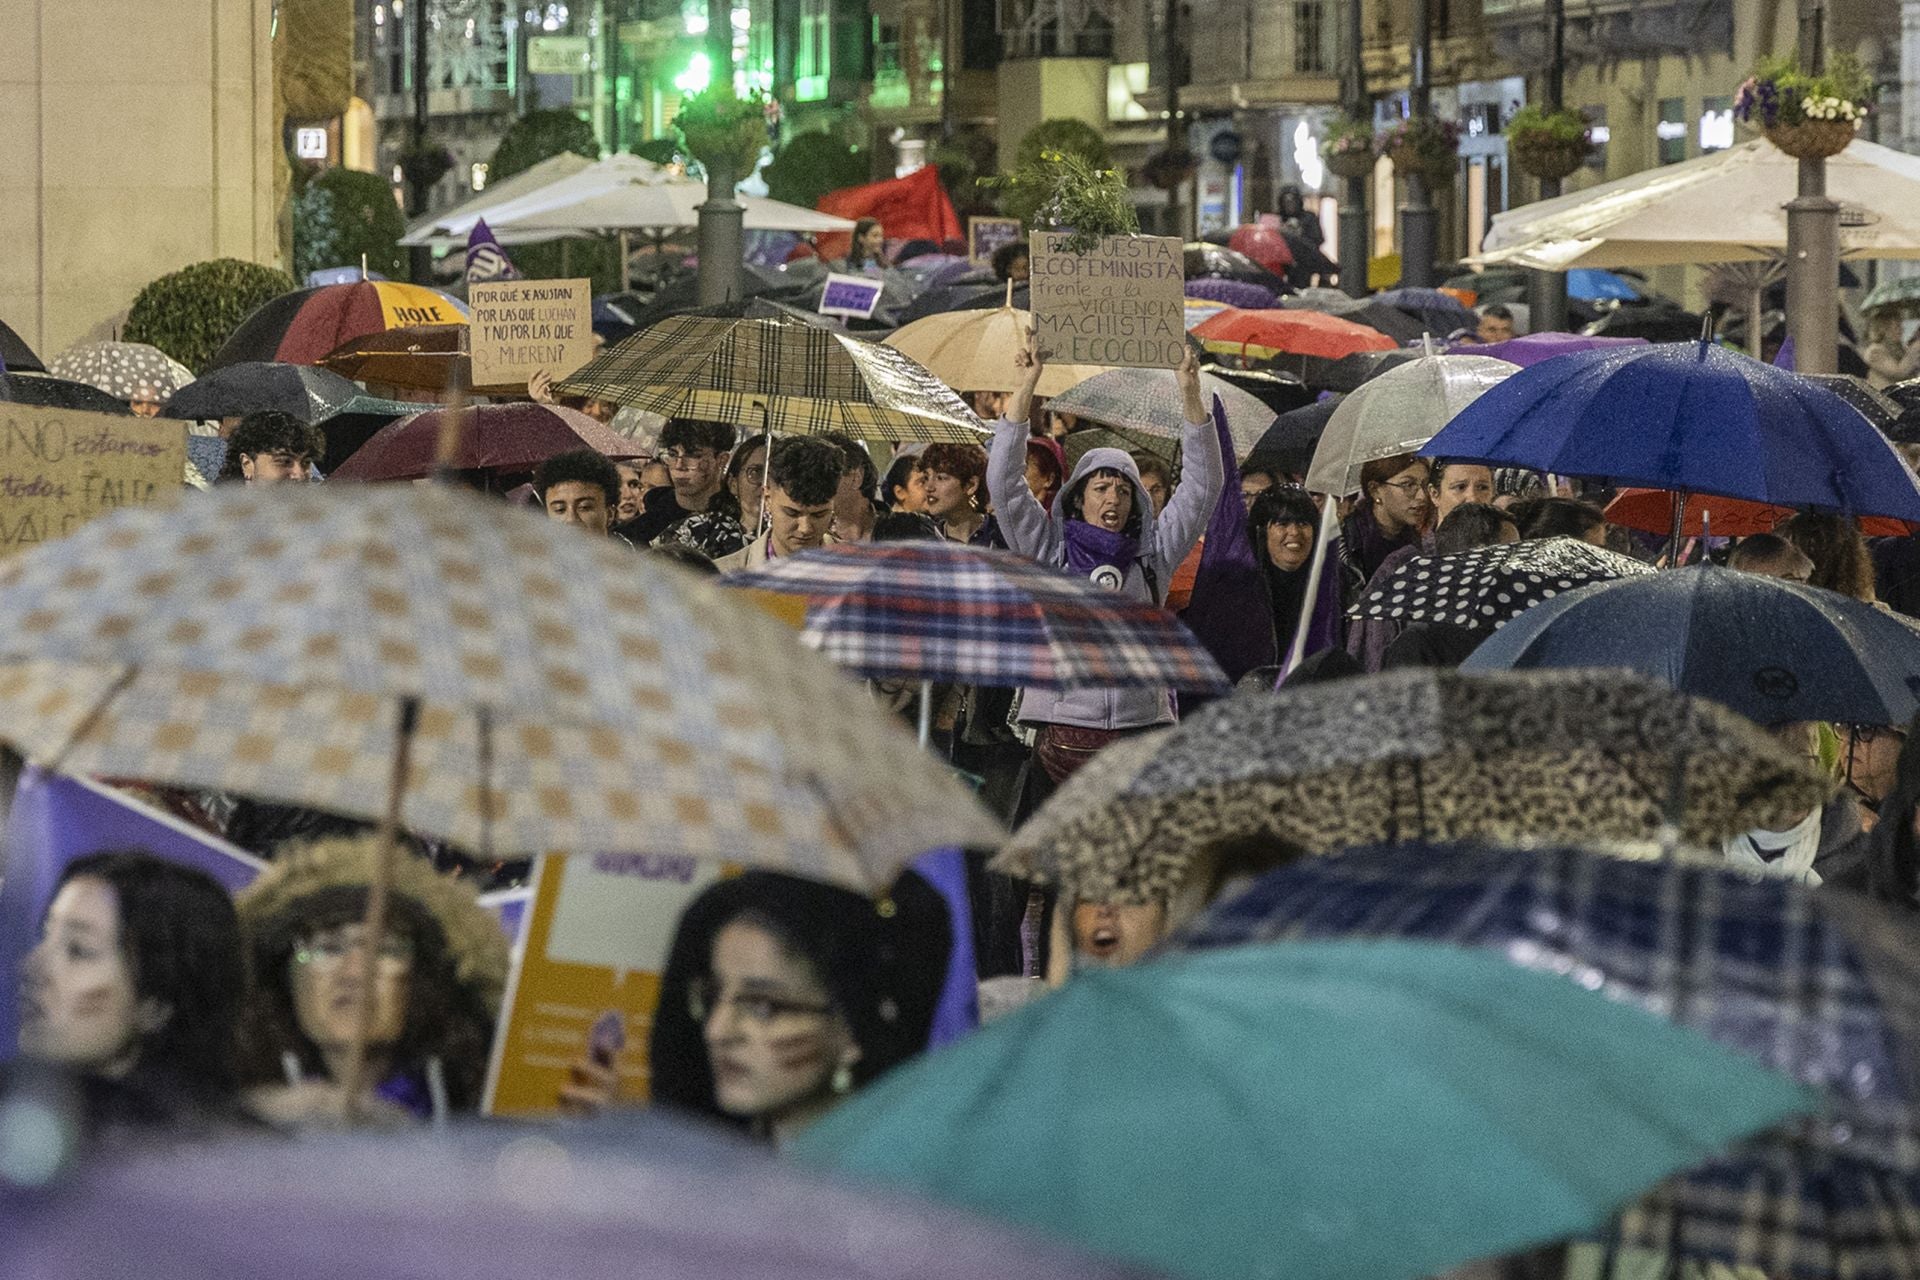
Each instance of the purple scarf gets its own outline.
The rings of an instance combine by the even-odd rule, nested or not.
[[[1068,519],[1065,523],[1065,546],[1068,570],[1088,577],[1111,590],[1121,590],[1129,570],[1139,557],[1139,539],[1120,533],[1112,532],[1078,519]],[[1113,572],[1102,574],[1102,568]]]

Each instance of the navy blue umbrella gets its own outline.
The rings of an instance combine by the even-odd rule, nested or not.
[[[1715,700],[1763,725],[1802,721],[1830,721],[1874,725],[1906,725],[1920,710],[1920,632],[1881,610],[1833,592],[1709,565],[1601,582],[1559,595],[1526,611],[1482,643],[1460,668],[1466,672],[1544,668],[1626,668],[1664,682],[1682,692]]]
[[[1403,287],[1383,291],[1373,295],[1371,301],[1403,312],[1422,324],[1436,338],[1443,337],[1459,329],[1476,329],[1479,319],[1478,315],[1458,299],[1437,289]]]
[[[1641,486],[1920,521],[1920,484],[1885,438],[1847,401],[1812,381],[1709,343],[1691,342],[1600,349],[1561,356],[1522,370],[1465,408],[1420,452]]]

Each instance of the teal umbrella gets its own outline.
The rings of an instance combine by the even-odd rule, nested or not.
[[[1920,277],[1902,277],[1880,282],[1867,296],[1860,306],[1864,313],[1870,314],[1886,308],[1898,308],[1902,314],[1912,314],[1920,310]]]
[[[1321,1280],[1407,1280],[1595,1229],[1661,1178],[1811,1107],[1813,1094],[1703,1037],[1554,975],[1518,969],[1500,955],[1413,941],[1276,942],[1165,958],[1133,968],[1093,972],[952,1047],[891,1074],[829,1115],[795,1144],[798,1157],[949,1200],[1194,1280],[1308,1276]]]

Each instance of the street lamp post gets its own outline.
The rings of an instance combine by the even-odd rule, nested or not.
[[[738,176],[732,161],[710,159],[703,159],[708,175],[708,199],[698,207],[697,243],[699,260],[697,294],[701,306],[710,306],[735,300],[740,296],[742,262],[744,255],[744,208],[734,197]]]
[[[1568,328],[1567,276],[1561,272],[1534,270],[1529,273],[1528,291],[1529,307],[1529,328],[1536,332],[1560,332]],[[1564,0],[1545,0],[1547,59],[1543,82],[1544,107],[1550,113],[1564,108]],[[1539,179],[1541,201],[1550,200],[1562,194],[1562,181],[1557,178]]]
[[[1370,231],[1367,203],[1369,175],[1344,178],[1344,192],[1338,216],[1340,281],[1349,296],[1360,297],[1367,293]],[[1371,112],[1365,84],[1361,0],[1346,0],[1344,11],[1344,59],[1343,90],[1344,108],[1350,117],[1357,120],[1369,118]]]
[[[1437,236],[1437,215],[1431,200],[1427,174],[1415,165],[1406,176],[1407,200],[1400,208],[1402,261],[1401,283],[1408,287],[1433,287]],[[1431,112],[1430,58],[1431,54],[1430,0],[1414,0],[1411,10],[1409,112],[1416,121],[1428,118]]]
[[[430,65],[428,41],[428,0],[411,0],[406,12],[411,28],[412,115],[409,133],[409,152],[417,164],[426,147],[430,108]],[[431,184],[424,181],[420,169],[402,174],[407,180],[410,214],[417,219],[428,212]],[[409,274],[416,283],[430,283],[432,271],[431,248],[416,245],[409,250]]]
[[[1826,195],[1826,160],[1816,158],[1798,160],[1798,197],[1787,204],[1787,246],[1786,277],[1788,333],[1794,347],[1795,370],[1807,373],[1837,373],[1839,234],[1839,206]],[[1799,56],[1802,69],[1817,74],[1823,70],[1823,6],[1820,0],[1799,0]]]

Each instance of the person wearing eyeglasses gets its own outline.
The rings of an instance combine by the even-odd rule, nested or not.
[[[1408,453],[1367,462],[1361,470],[1361,496],[1351,515],[1344,520],[1341,554],[1363,583],[1371,581],[1387,558],[1400,548],[1415,545],[1430,522],[1433,510],[1429,462]]]
[[[686,909],[675,931],[650,1038],[653,1101],[730,1122],[775,1145],[789,1140],[851,1093],[927,1047],[954,940],[944,899],[920,877],[908,871],[880,901],[815,881],[771,872],[749,872],[709,888]]]
[[[644,495],[642,513],[635,519],[615,527],[615,531],[637,546],[649,545],[687,516],[712,509],[716,501],[727,504],[724,481],[728,459],[735,446],[735,429],[726,423],[689,419],[670,419],[660,431],[658,460],[669,469],[670,488],[651,490]],[[725,513],[737,517],[738,513],[730,510]]]

